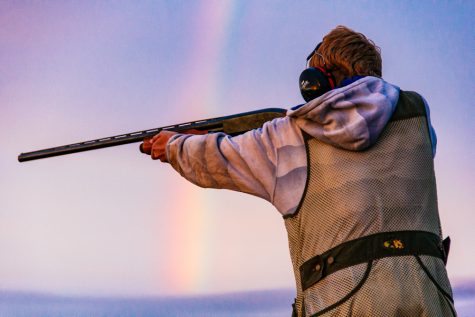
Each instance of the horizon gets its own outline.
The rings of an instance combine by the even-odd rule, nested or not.
[[[4,316],[29,316],[41,314],[52,316],[62,316],[66,314],[71,314],[92,316],[123,316],[124,314],[146,316],[199,316],[208,315],[228,317],[233,316],[248,317],[255,316],[288,316],[291,310],[291,304],[295,290],[287,289],[235,292],[223,294],[184,296],[136,296],[132,297],[116,296],[69,296],[28,292],[0,292],[0,313]],[[454,298],[458,316],[463,317],[471,317],[475,308],[475,280],[454,287]]]

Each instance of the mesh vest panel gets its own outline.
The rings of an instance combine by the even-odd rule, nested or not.
[[[309,170],[306,190],[297,213],[285,219],[297,287],[296,311],[301,312],[304,305],[307,316],[451,316],[451,303],[446,299],[452,295],[443,262],[440,258],[408,256],[385,258],[368,263],[359,264],[333,273],[306,290],[302,292],[299,269],[305,261],[344,242],[375,233],[408,230],[428,231],[441,236],[431,144],[425,114],[424,105],[415,93],[401,93],[396,112],[376,143],[369,149],[362,151],[348,151],[331,146],[313,138],[307,141],[308,163]],[[421,268],[421,263],[425,263],[431,277]],[[432,284],[431,279],[436,279],[437,285]]]

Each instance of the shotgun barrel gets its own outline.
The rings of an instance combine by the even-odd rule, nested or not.
[[[134,132],[82,142],[23,153],[18,156],[18,161],[22,162],[57,156],[92,150],[132,143],[141,142],[145,139],[153,136],[164,130],[179,132],[191,129],[206,131],[209,133],[218,132],[223,132],[229,135],[235,136],[260,127],[266,122],[276,118],[285,116],[287,110],[279,108],[267,108],[264,109],[221,117],[195,121],[152,129]]]

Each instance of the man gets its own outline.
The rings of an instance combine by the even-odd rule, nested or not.
[[[382,80],[380,50],[363,35],[340,25],[326,35],[309,57],[308,62],[312,72],[320,72],[331,89],[320,96],[304,95],[308,102],[287,112],[287,116],[268,122],[261,128],[233,137],[220,133],[204,135],[186,135],[163,131],[142,145],[144,151],[156,159],[169,163],[185,178],[201,187],[224,188],[252,194],[270,201],[284,217],[296,281],[297,295],[293,312],[295,316],[455,316],[452,293],[445,269],[448,248],[444,248],[438,212],[433,162],[436,146],[435,134],[430,123],[428,106],[424,99],[416,93],[406,92]],[[303,79],[301,85],[308,83]]]

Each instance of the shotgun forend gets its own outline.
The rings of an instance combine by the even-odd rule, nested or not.
[[[189,122],[185,123],[129,133],[61,146],[29,152],[21,153],[18,157],[18,161],[21,162],[86,151],[115,146],[137,142],[141,142],[146,138],[154,136],[162,130],[166,130],[179,132],[191,129],[202,130],[210,132],[222,132],[234,136],[260,127],[266,122],[276,118],[285,116],[286,110],[279,108],[268,108],[259,110],[221,117]]]

